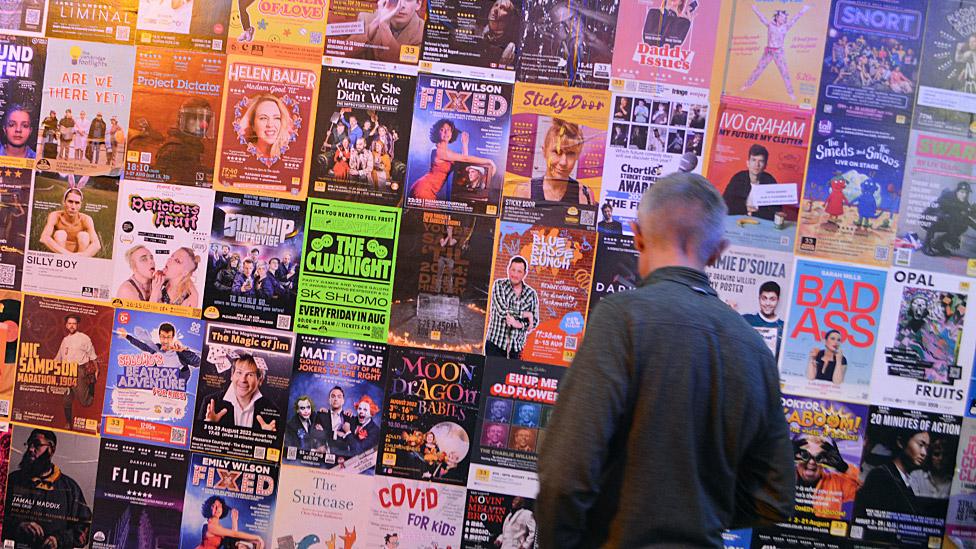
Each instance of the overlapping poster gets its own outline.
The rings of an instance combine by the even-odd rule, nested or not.
[[[707,171],[708,178],[722,194],[728,210],[726,221],[726,236],[735,244],[779,251],[789,251],[793,249],[798,213],[799,195],[805,172],[805,161],[810,141],[811,113],[801,109],[724,97],[719,109],[713,148]]]
[[[175,184],[208,188],[212,186],[217,145],[217,126],[220,119],[221,100],[224,82],[225,56],[213,53],[179,51],[166,48],[141,46],[137,49],[131,113],[126,150],[125,179],[130,180]]]
[[[71,174],[72,186],[84,187],[91,176],[107,175],[117,177],[123,173],[124,153],[133,88],[133,73],[129,70],[118,70],[118,67],[133,67],[135,57],[135,48],[122,45],[102,44],[74,39],[69,40],[51,39],[48,43],[48,54],[45,71],[41,109],[43,116],[38,137],[36,170]],[[86,4],[67,2],[75,8]],[[88,33],[82,35],[86,40],[91,38]]]
[[[944,133],[963,139],[972,139],[976,133],[976,51],[976,3],[971,0],[930,0],[924,39],[924,53],[926,61],[920,66],[918,97],[913,124],[914,129]]]
[[[319,62],[323,49],[323,32],[326,20],[328,2],[324,0],[286,0],[275,2],[257,2],[253,0],[239,0],[231,2],[227,53],[253,56],[256,61],[271,58],[305,62]]]
[[[481,352],[485,322],[495,220],[471,215],[408,209],[404,213],[399,232],[397,269],[395,279],[388,341],[394,345],[441,349],[477,353]]]
[[[303,203],[284,199],[224,193],[217,193],[213,213],[213,224],[210,237],[206,290],[204,294],[203,317],[212,320],[216,319],[288,330],[292,327],[304,235],[305,213]]]
[[[386,381],[386,405],[383,413],[376,473],[381,475],[465,486],[475,443],[477,416],[483,394],[484,356],[400,347],[390,347]]]
[[[918,88],[919,68],[922,52],[922,39],[927,1],[911,0],[832,0],[821,76],[818,112],[846,119],[851,126],[873,127],[879,123],[889,126],[909,126]]]
[[[20,290],[22,283],[24,260],[27,241],[28,211],[33,174],[32,169],[14,168],[0,169],[0,239],[0,289]]]
[[[0,498],[5,498],[7,487],[7,479],[10,460],[11,430],[12,424],[5,422],[0,422]],[[0,534],[2,534],[2,526],[4,514],[0,509]]]
[[[138,14],[136,24],[136,44],[204,51],[224,52],[228,34],[228,21],[233,0],[139,0]]]
[[[505,175],[504,196],[530,199],[539,203],[573,204],[595,209],[600,196],[609,118],[611,109],[611,93],[601,90],[580,90],[520,82],[516,85],[513,100],[511,137]]]
[[[976,144],[969,140],[948,135],[913,130],[908,145],[909,154],[905,171],[903,194],[905,198],[900,201],[898,232],[894,242],[893,265],[900,267],[908,267],[957,275],[976,276],[976,234],[969,229],[976,229],[976,198],[973,193],[976,182]]]
[[[96,434],[101,421],[111,340],[114,308],[81,300],[65,300],[28,294],[24,296],[21,332],[11,419],[16,422]]]
[[[714,265],[706,267],[705,271],[712,286],[723,301],[739,313],[759,333],[774,356],[779,358],[792,283],[793,256],[788,252],[777,252],[739,246],[731,246]]]
[[[21,311],[23,295],[18,292],[7,290],[0,290],[0,347],[3,351],[3,358],[0,364],[0,420],[6,420],[11,414],[11,405],[17,373],[17,350],[20,333]],[[0,448],[0,460],[6,455]]]
[[[194,453],[190,459],[189,472],[186,478],[179,546],[183,548],[202,547],[220,547],[226,542],[241,547],[274,547],[271,543],[278,491],[279,466],[265,463]]]
[[[328,469],[343,473],[358,473],[369,475],[374,473],[385,404],[383,374],[387,359],[386,344],[369,343],[301,334],[299,338],[289,391],[283,463]]]
[[[373,484],[372,478],[302,467],[282,466],[279,477],[279,491],[286,495],[278,502],[273,531],[273,543],[268,549],[288,549],[324,547],[340,547],[349,548],[366,546],[365,539],[370,531],[369,519]]]
[[[816,104],[821,75],[816,66],[822,61],[826,37],[824,30],[828,22],[830,3],[812,0],[797,2],[790,0],[759,1],[755,0],[740,0],[735,3],[731,25],[731,33],[724,86],[725,93],[739,97],[799,106],[805,109],[813,109]]]
[[[178,547],[186,481],[190,454],[185,451],[126,441],[103,438],[98,456],[98,474],[95,487],[94,506],[96,512],[91,527],[92,549],[122,549],[128,547]]]
[[[184,449],[188,447],[197,393],[202,352],[204,324],[198,320],[123,309],[116,309],[115,314],[114,335],[108,368],[101,434],[106,437],[119,438]]]
[[[478,3],[461,0],[428,0],[428,14],[419,68],[424,71],[443,75],[475,78],[492,81],[513,82],[523,31],[523,0],[496,0]]]
[[[862,453],[861,476],[862,484],[855,499],[854,518],[850,528],[850,539],[901,546],[940,546],[943,534],[961,429],[962,419],[956,416],[881,406],[870,406],[865,437],[873,443]]]
[[[638,287],[641,281],[641,277],[638,271],[638,259],[639,253],[634,247],[633,237],[613,234],[600,233],[599,237],[596,256],[598,260],[594,263],[588,311],[592,311],[602,298],[615,293],[632,290]]]
[[[504,168],[509,147],[510,113],[514,112],[512,105],[512,86],[506,83],[486,82],[422,74],[418,75],[406,177],[405,206],[410,207],[497,216],[502,189],[503,174],[499,172]]]
[[[884,313],[879,335],[881,343],[875,361],[871,386],[871,399],[873,403],[906,408],[962,415],[970,378],[975,339],[966,317],[966,311],[971,291],[970,281],[962,277],[930,272],[892,269],[889,273],[884,300]]]
[[[373,486],[371,504],[368,514],[370,527],[365,540],[368,547],[398,547],[404,549],[421,549],[437,547],[460,547],[464,516],[466,491],[461,487],[397,478],[377,477]]]
[[[945,531],[943,546],[954,549],[968,548],[976,545],[976,469],[976,422],[970,419],[963,419],[956,462],[956,468],[952,478],[947,515],[945,522]]]
[[[560,382],[566,370],[559,366],[536,364],[490,356],[486,363],[482,386],[482,404],[478,416],[477,440],[474,445],[472,463],[533,472],[537,470],[538,452],[556,402]]]
[[[318,108],[321,114],[313,140],[310,196],[373,203],[392,206],[401,204],[407,169],[408,147],[410,143],[411,119],[416,78],[409,75],[323,66]]]
[[[867,403],[872,369],[878,339],[886,277],[886,272],[856,266],[821,263],[800,259],[795,265],[793,286],[780,361],[780,374],[783,392],[796,395],[811,396],[857,403]]]
[[[486,354],[549,364],[569,366],[577,350],[584,331],[597,239],[590,220],[582,219],[590,212],[578,210],[576,206],[541,206],[532,200],[506,199],[505,209],[495,237],[495,249],[490,290],[485,346]]]
[[[401,212],[400,208],[336,201],[310,199],[307,204],[306,237],[297,301],[295,331],[365,341],[386,342],[397,252],[397,236]]]
[[[212,190],[168,184],[124,180],[119,190],[120,204],[116,221],[112,291],[113,305],[131,309],[144,310],[200,318],[208,264],[206,257],[209,249],[210,231],[214,194]]]
[[[69,0],[46,0],[49,2],[46,26],[46,37],[53,38],[77,39],[115,44],[132,44],[135,38],[135,29],[140,0],[91,0],[84,2]]]
[[[612,67],[614,79],[659,82],[707,88],[711,78],[713,58],[719,26],[720,4],[713,2],[662,0],[623,0],[620,6],[619,21],[634,23],[621,26],[616,34]]]
[[[685,88],[654,83],[649,85],[654,87],[653,93],[621,92],[613,94],[612,117],[607,135],[605,160],[603,170],[607,183],[603,185],[600,197],[601,224],[598,228],[603,234],[632,234],[630,222],[636,221],[638,204],[643,193],[661,177],[675,172],[702,173],[704,165],[703,153],[706,141],[706,128],[710,112],[707,90],[699,88]],[[603,222],[618,222],[619,229]]]
[[[43,81],[47,50],[47,40],[43,38],[26,37],[0,34],[0,120],[2,131],[0,138],[0,166],[10,166],[20,168],[32,168],[37,152],[38,134]]]
[[[92,457],[99,454],[99,438],[21,425],[13,426],[10,441],[9,474],[6,479],[7,488],[3,516],[2,539],[5,546],[16,549],[30,549],[44,545],[60,547],[87,547],[91,541],[92,505],[94,498],[98,461]]]
[[[523,0],[521,11],[522,26],[517,65],[518,81],[593,89],[606,89],[609,84],[620,0],[576,0],[565,2],[554,0]]]
[[[228,56],[222,119],[217,141],[219,145],[214,183],[215,190],[299,199],[306,196],[309,168],[307,161],[312,145],[310,130],[315,127],[315,103],[318,93],[320,70],[318,66],[280,60],[266,61],[243,56]]]
[[[536,536],[535,499],[513,495],[499,494],[477,490],[469,490],[467,495],[461,542],[461,549],[492,549],[498,547],[511,547],[534,549],[538,544]]]
[[[868,407],[831,400],[784,395],[781,400],[794,452],[794,469],[796,485],[796,497],[793,518],[772,528],[753,529],[753,538],[757,543],[777,546],[811,547],[823,539],[824,547],[837,547],[847,535],[853,512],[855,494],[861,484],[861,457],[866,444],[865,433],[868,423]]]
[[[119,179],[114,177],[61,175],[54,172],[36,172],[31,200],[29,231],[25,253],[22,289],[26,291],[109,301],[111,293],[112,261],[114,243],[114,232]]]
[[[337,62],[371,70],[402,73],[408,73],[419,60],[424,33],[427,4],[425,0],[407,0],[394,3],[382,2],[373,3],[354,0],[337,0],[329,2],[324,53],[326,59],[333,58]]]
[[[272,462],[279,461],[286,420],[285,409],[288,397],[288,387],[295,350],[295,333],[211,322],[207,324],[190,446],[191,450]]]
[[[876,266],[888,266],[892,260],[892,250],[899,225],[899,213],[909,136],[908,128],[894,125],[868,124],[853,126],[849,117],[818,116],[812,140],[799,220],[797,253]]]
[[[48,0],[19,0],[15,2],[8,2],[0,19],[0,32],[18,35],[39,37],[44,35],[48,6]]]

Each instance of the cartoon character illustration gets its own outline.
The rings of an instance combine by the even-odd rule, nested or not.
[[[858,217],[854,225],[859,229],[871,229],[870,220],[877,218],[881,213],[878,209],[878,202],[875,193],[880,190],[880,186],[869,178],[865,180],[860,184],[861,194],[848,204],[852,206],[857,205]]]
[[[829,217],[826,223],[835,227],[839,226],[839,219],[844,213],[844,206],[850,204],[843,192],[847,185],[846,179],[836,175],[829,184],[831,190],[825,202],[824,211]]]
[[[890,229],[894,218],[899,209],[900,197],[900,192],[893,183],[889,183],[888,185],[882,188],[879,219],[885,212],[889,215],[878,227],[879,230]]]

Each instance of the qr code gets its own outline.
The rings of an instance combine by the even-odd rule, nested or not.
[[[316,31],[311,33],[310,38],[312,44],[317,45],[322,43],[323,36],[321,31]]]
[[[16,272],[16,267],[13,265],[2,264],[0,267],[0,285],[9,286],[13,286],[15,282]]]
[[[889,257],[889,248],[885,246],[878,246],[875,250],[875,259],[879,261],[887,261]]]
[[[297,447],[289,446],[291,447],[287,447],[286,455],[286,459],[289,460],[296,460],[297,458]]]
[[[863,539],[863,526],[853,525],[852,524],[850,534],[851,538],[858,539]]]
[[[128,41],[130,34],[130,27],[126,26],[116,26],[115,39],[118,41]]]
[[[255,447],[252,454],[254,459],[265,459],[266,455],[266,449],[263,447]]]
[[[222,51],[223,49],[223,40],[221,39],[212,39],[212,49],[218,51]]]
[[[371,330],[371,337],[378,339],[386,339],[386,329],[381,326],[374,326]]]
[[[187,430],[184,428],[180,428],[174,427],[171,432],[171,438],[170,442],[174,444],[185,444],[186,440]]]
[[[25,12],[25,23],[28,25],[38,25],[40,22],[41,14],[41,10],[37,9],[26,9]]]
[[[910,248],[896,248],[894,254],[894,264],[898,266],[910,266],[910,263],[913,250]]]
[[[10,400],[0,400],[0,416],[9,416]]]
[[[578,338],[575,336],[567,336],[565,339],[565,343],[564,347],[568,350],[576,350],[578,345]]]
[[[291,323],[291,315],[284,315],[280,314],[277,317],[276,326],[278,329],[289,330]]]
[[[595,218],[596,212],[592,210],[584,210],[580,212],[580,224],[588,226],[595,224]]]

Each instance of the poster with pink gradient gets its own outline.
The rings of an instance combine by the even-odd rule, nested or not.
[[[618,20],[638,23],[621,26],[617,29],[611,75],[616,79],[652,81],[700,87],[708,87],[712,69],[716,37],[719,23],[720,3],[714,0],[622,0]]]

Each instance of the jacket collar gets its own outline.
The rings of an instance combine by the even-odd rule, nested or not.
[[[639,286],[643,287],[664,281],[669,281],[684,285],[699,293],[710,295],[717,296],[717,293],[710,285],[707,275],[702,271],[686,267],[676,266],[669,266],[656,269],[640,282]]]

